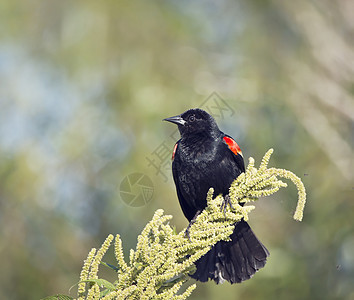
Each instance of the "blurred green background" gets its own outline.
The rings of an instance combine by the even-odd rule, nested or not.
[[[77,282],[83,261],[92,247],[98,247],[109,233],[121,233],[125,253],[135,246],[137,235],[158,207],[175,216],[173,222],[179,230],[187,225],[178,204],[170,169],[170,156],[176,136],[175,127],[160,120],[200,105],[213,112],[221,129],[237,139],[246,159],[253,155],[257,164],[269,147],[275,149],[270,165],[291,170],[302,178],[309,195],[303,223],[292,220],[297,198],[296,189],[291,185],[274,196],[259,200],[249,222],[258,236],[271,252],[268,264],[250,280],[239,285],[200,284],[190,299],[350,299],[354,299],[354,58],[354,2],[343,0],[258,1],[254,0],[218,1],[96,1],[92,0],[78,1],[16,1],[2,0],[0,7],[0,299],[36,299],[58,293],[76,295],[76,286],[69,293],[69,288]],[[142,173],[151,179],[154,189],[151,201],[140,207],[128,206],[120,196],[120,184],[125,177],[135,172]],[[101,275],[113,281],[115,275],[102,267]],[[104,259],[114,263],[112,251]],[[156,169],[149,159],[155,162],[160,169]]]

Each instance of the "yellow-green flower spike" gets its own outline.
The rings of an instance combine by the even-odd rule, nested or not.
[[[105,254],[114,237],[110,234],[98,251],[92,249],[87,257],[80,275],[78,294],[79,299],[178,299],[182,300],[188,298],[196,287],[196,283],[190,286],[184,292],[180,293],[181,286],[188,278],[188,274],[193,272],[195,262],[220,240],[228,240],[234,229],[235,223],[243,219],[248,220],[249,214],[255,207],[250,205],[241,205],[275,193],[281,188],[288,185],[278,178],[290,179],[298,189],[298,201],[294,216],[295,220],[302,220],[306,197],[305,187],[299,178],[290,171],[274,168],[267,168],[273,149],[269,149],[264,156],[257,170],[253,157],[249,158],[249,163],[245,171],[230,185],[229,196],[233,209],[227,206],[225,212],[221,209],[224,201],[223,195],[214,195],[214,191],[211,187],[206,195],[207,206],[196,219],[189,231],[190,239],[186,238],[183,230],[177,234],[169,224],[172,216],[164,215],[162,208],[156,211],[151,221],[147,224],[138,237],[136,250],[130,249],[129,263],[125,263],[120,235],[116,235],[114,247],[116,260],[118,265],[117,280],[113,283],[98,278],[98,268]]]
[[[84,265],[80,274],[80,281],[78,287],[78,299],[85,299],[82,297],[84,297],[86,286],[85,279],[86,281],[89,277],[89,273],[90,267],[94,258],[96,251],[96,250],[94,247],[89,253],[86,260],[84,261]]]

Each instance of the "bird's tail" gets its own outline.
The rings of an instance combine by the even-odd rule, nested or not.
[[[248,224],[248,223],[242,220],[235,225],[234,231],[230,237],[232,241],[221,241],[214,245],[209,252],[202,257],[195,263],[197,268],[196,272],[191,277],[199,281],[204,282],[208,281],[208,279],[214,280],[218,284],[228,280],[231,283],[239,283],[250,278],[261,268],[265,265],[269,253],[265,246],[259,241]]]

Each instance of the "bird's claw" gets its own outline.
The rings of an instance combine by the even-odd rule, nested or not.
[[[233,206],[229,195],[226,195],[224,198],[223,202],[221,206],[221,209],[224,213],[225,219],[226,217],[226,213],[227,205],[229,205],[231,210],[234,210],[234,207]]]
[[[198,216],[201,212],[201,210],[198,210],[193,218],[189,223],[189,224],[186,229],[185,232],[184,236],[191,242],[190,235],[190,229],[193,224],[194,224]]]
[[[192,223],[191,221],[185,231],[184,237],[187,238],[188,238],[188,239],[191,243],[190,235],[190,231],[191,223]]]

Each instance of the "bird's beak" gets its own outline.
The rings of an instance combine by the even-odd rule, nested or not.
[[[178,116],[168,117],[170,118],[163,119],[163,121],[167,121],[178,125],[183,125],[181,126],[185,125],[186,121],[179,115]]]

